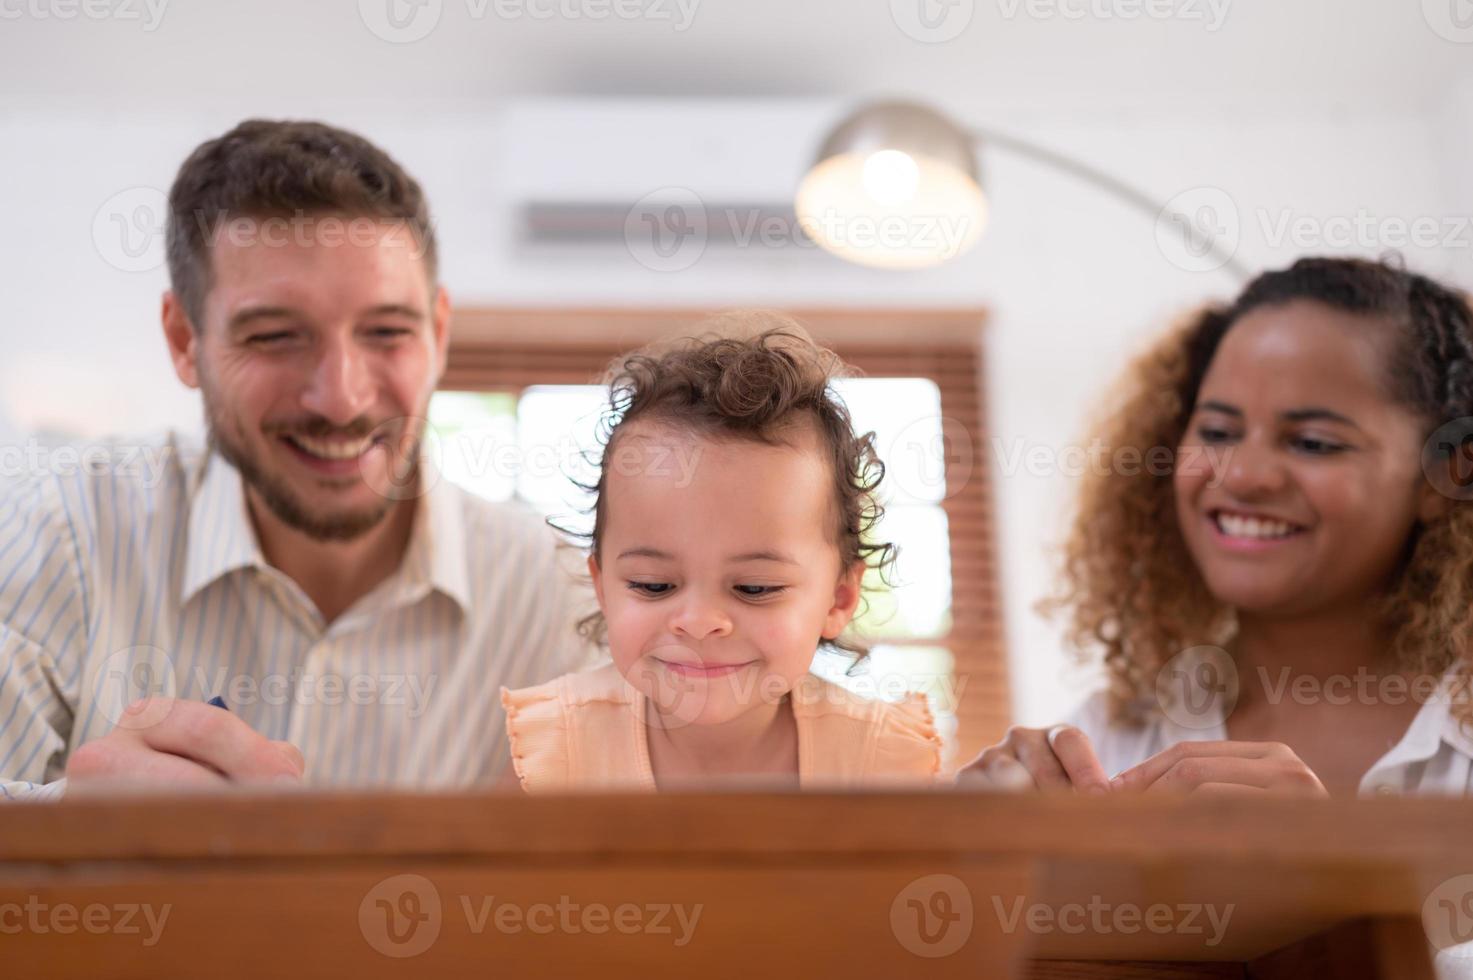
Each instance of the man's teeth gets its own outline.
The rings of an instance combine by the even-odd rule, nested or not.
[[[1217,525],[1222,532],[1233,537],[1255,539],[1272,539],[1286,537],[1298,530],[1295,526],[1279,521],[1220,513],[1216,517]]]
[[[327,460],[350,460],[363,455],[373,443],[372,437],[348,441],[331,441],[315,439],[299,435],[291,437],[293,442],[300,448],[312,455]]]

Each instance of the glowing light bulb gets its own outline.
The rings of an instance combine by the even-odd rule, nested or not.
[[[920,169],[916,161],[908,154],[899,150],[888,149],[878,151],[870,155],[863,164],[862,179],[866,191],[875,202],[883,206],[892,207],[902,205],[914,197],[919,187]]]

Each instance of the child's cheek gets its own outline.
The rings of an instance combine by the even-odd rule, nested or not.
[[[607,596],[605,615],[608,625],[608,638],[611,657],[622,672],[626,673],[640,658],[649,645],[649,634],[654,622],[650,603],[641,602],[624,590]]]
[[[821,627],[813,625],[805,610],[791,604],[781,608],[765,609],[756,628],[756,641],[766,661],[768,670],[792,682],[806,674],[811,666]]]

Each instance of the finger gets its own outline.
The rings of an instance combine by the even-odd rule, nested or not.
[[[1012,756],[1012,751],[1002,746],[991,746],[956,773],[956,787],[1012,791],[1033,790],[1037,788],[1027,770]]]
[[[129,733],[151,749],[183,757],[218,770],[230,779],[258,781],[271,781],[282,775],[297,777],[299,772],[291,758],[234,714],[201,702],[177,700],[159,723]]]
[[[1014,747],[1017,759],[1027,770],[1038,788],[1045,791],[1068,791],[1073,788],[1068,775],[1048,742],[1047,733],[1040,731],[1030,731],[1018,734]]]
[[[1218,741],[1186,741],[1177,743],[1137,765],[1120,773],[1109,781],[1113,789],[1138,792],[1144,790],[1154,783],[1171,768],[1184,759],[1210,756],[1252,758],[1264,758],[1269,752],[1266,743],[1216,740]]]
[[[305,759],[301,751],[292,743],[284,741],[272,741],[272,745],[282,752],[296,769],[299,777],[305,774]]]
[[[955,779],[959,782],[983,777],[987,762],[999,751],[998,747],[991,746],[981,752],[964,766],[959,769]]]
[[[1181,760],[1146,788],[1144,792],[1189,793],[1205,783],[1226,783],[1263,789],[1270,788],[1279,769],[1276,765],[1252,758],[1193,757]]]
[[[1271,791],[1264,788],[1231,783],[1222,783],[1208,782],[1200,785],[1191,791],[1190,795],[1194,797],[1200,796],[1207,797],[1260,797]]]
[[[981,779],[988,788],[1008,792],[1028,792],[1036,790],[1038,786],[1027,768],[1015,758],[1006,754],[999,754],[987,762],[979,772]]]
[[[105,793],[142,784],[179,787],[222,788],[229,784],[219,772],[178,756],[121,743],[116,745],[93,744],[87,753],[80,748],[75,754],[77,764],[67,766],[67,797]]]
[[[1110,792],[1110,783],[1087,735],[1076,727],[1069,725],[1058,725],[1048,730],[1048,742],[1073,787],[1077,792],[1101,794]]]

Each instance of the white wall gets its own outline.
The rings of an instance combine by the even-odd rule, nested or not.
[[[530,163],[508,144],[511,115],[492,109],[400,118],[348,102],[264,104],[260,112],[329,118],[378,140],[423,180],[438,215],[446,282],[461,303],[734,305],[785,304],[985,305],[995,312],[986,338],[993,427],[987,451],[996,473],[1006,608],[1019,719],[1038,723],[1057,717],[1078,695],[1080,680],[1067,684],[1056,632],[1031,612],[1050,581],[1049,547],[1060,539],[1073,482],[1058,472],[998,471],[1019,446],[1063,448],[1083,434],[1095,399],[1125,358],[1190,303],[1231,294],[1235,283],[1225,273],[1184,270],[1158,245],[1154,223],[1089,188],[1000,151],[983,156],[994,211],[978,250],[939,270],[911,275],[868,272],[804,250],[711,252],[680,274],[651,272],[618,248],[591,255],[527,256],[509,239],[506,191]],[[0,245],[8,308],[0,329],[0,429],[60,428],[95,434],[198,425],[199,405],[173,378],[156,324],[163,267],[130,273],[107,263],[92,234],[99,207],[133,187],[166,188],[179,162],[198,141],[227,129],[238,117],[210,111],[88,114],[0,114],[0,212],[9,218]],[[1083,158],[1165,199],[1187,191],[1227,198],[1241,228],[1238,256],[1254,268],[1284,264],[1301,252],[1333,250],[1271,237],[1283,216],[1309,222],[1370,215],[1379,231],[1351,251],[1378,254],[1396,232],[1383,221],[1473,215],[1473,95],[1466,89],[1441,104],[1413,112],[1341,112],[1304,118],[1133,112],[1109,117],[973,117]],[[736,140],[766,147],[757,157],[796,171],[839,103],[809,100],[774,103],[707,102],[686,110],[766,123],[731,127]],[[1465,233],[1461,248],[1406,249],[1413,264],[1473,287],[1473,252]],[[615,156],[634,160],[639,141],[593,153],[569,132],[566,150],[544,164],[582,157],[592,183]],[[730,185],[735,177],[713,168],[680,181],[693,189]],[[716,154],[732,168],[753,168],[752,154]],[[768,177],[775,194],[790,186],[797,172]],[[650,190],[673,181],[654,162]]]
[[[1438,134],[1439,154],[1453,212],[1466,217],[1473,216],[1473,78],[1467,78],[1450,92],[1434,122]],[[1465,288],[1473,283],[1473,246],[1465,244],[1462,248],[1453,249],[1451,257],[1457,271],[1455,277]]]

